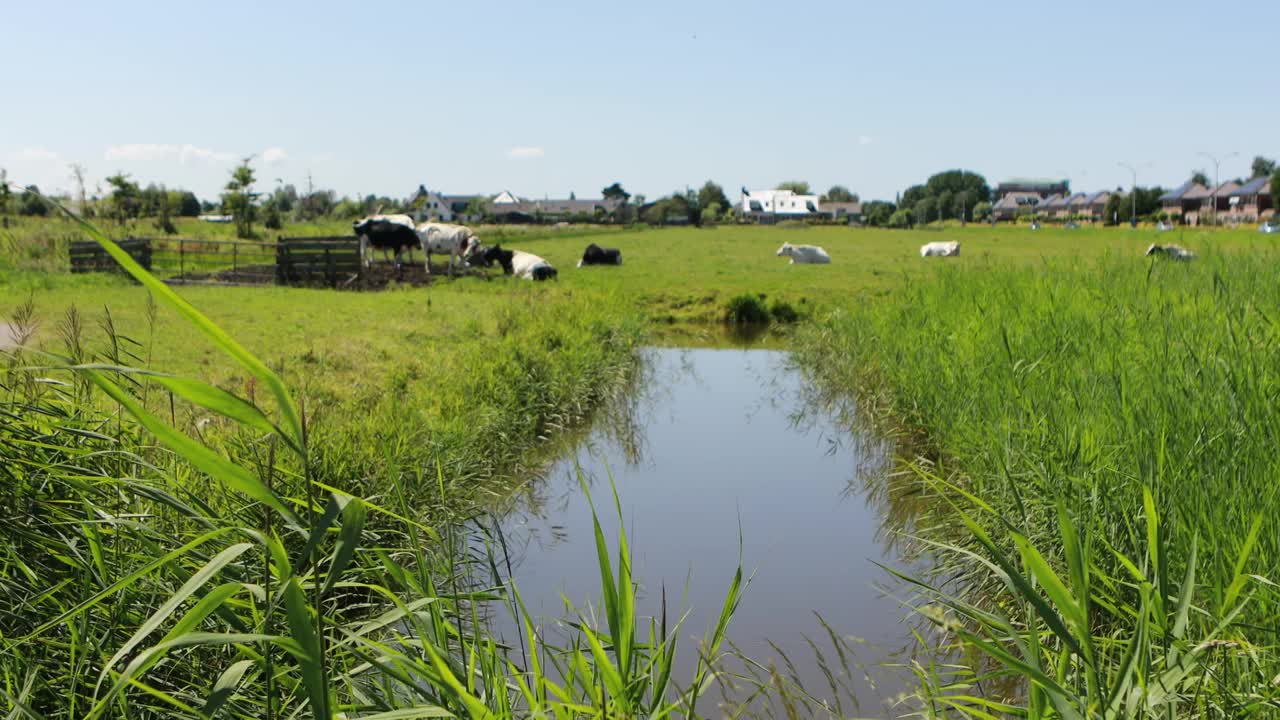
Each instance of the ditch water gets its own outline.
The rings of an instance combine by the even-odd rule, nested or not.
[[[910,562],[896,550],[886,493],[881,492],[893,449],[888,441],[850,430],[840,414],[818,402],[783,350],[752,348],[649,349],[639,390],[601,413],[586,433],[528,482],[501,520],[516,583],[527,609],[555,640],[554,619],[567,617],[565,599],[582,613],[598,606],[601,589],[590,507],[579,481],[579,470],[589,487],[616,562],[617,517],[610,492],[610,476],[619,495],[639,589],[637,615],[658,615],[664,587],[672,623],[682,605],[689,614],[679,634],[682,686],[694,674],[698,641],[715,623],[739,561],[749,579],[728,637],[744,654],[799,680],[810,694],[833,705],[838,697],[845,715],[879,716],[902,687],[901,675],[878,666],[901,661],[911,642],[911,621],[893,594],[903,589],[876,562],[910,570]],[[498,618],[496,631],[515,648],[520,646],[512,622]],[[710,702],[721,701],[720,690],[711,690]]]

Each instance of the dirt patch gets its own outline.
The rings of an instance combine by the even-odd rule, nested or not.
[[[421,263],[404,263],[398,268],[391,262],[376,262],[359,277],[354,273],[340,273],[335,286],[340,289],[365,290],[380,290],[396,284],[418,287],[449,280],[447,265],[432,263],[430,276]],[[169,279],[171,283],[246,285],[251,284],[274,284],[276,279],[276,269],[274,265],[254,265],[207,273],[188,273]],[[454,278],[473,277],[488,279],[497,273],[480,268],[467,268],[455,271]],[[289,283],[296,286],[319,287],[329,287],[330,283],[321,275],[315,275],[314,280]]]

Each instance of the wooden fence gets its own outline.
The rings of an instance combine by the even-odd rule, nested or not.
[[[262,284],[344,286],[355,284],[363,277],[364,271],[359,254],[359,240],[350,236],[279,238],[276,242],[262,242],[181,238],[129,238],[117,242],[145,268],[169,282],[187,284]],[[123,272],[113,258],[95,242],[71,242],[71,272]]]
[[[275,281],[279,284],[296,284],[337,286],[346,285],[359,280],[363,272],[358,239],[350,236],[279,238],[276,247]]]
[[[171,282],[213,284],[271,284],[276,274],[276,260],[275,243],[219,239],[165,238],[144,238],[152,248],[153,272]]]
[[[72,273],[105,272],[123,272],[123,270],[101,245],[95,241],[74,241],[69,244],[70,269]],[[143,267],[149,271],[152,267],[152,248],[149,240],[130,238],[118,242],[118,245]]]

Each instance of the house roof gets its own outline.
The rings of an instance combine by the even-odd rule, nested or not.
[[[1068,180],[1057,178],[1014,177],[1016,178],[1010,178],[1000,183],[1000,186],[1019,185],[1042,186],[1053,186],[1065,184]]]
[[[1106,190],[1093,193],[1089,195],[1086,202],[1091,205],[1095,204],[1099,202],[1104,202],[1110,198],[1111,192]]]
[[[1210,193],[1219,197],[1228,196],[1239,187],[1239,184],[1232,181],[1225,181]]]
[[[1230,192],[1228,196],[1242,196],[1258,194],[1269,194],[1269,178],[1265,176],[1261,176],[1252,179]]]
[[[1163,202],[1166,201],[1177,201],[1182,199],[1197,187],[1204,192],[1203,196],[1207,196],[1208,192],[1204,187],[1190,180],[1160,196],[1159,200]],[[1198,194],[1196,197],[1202,197]]]
[[[1082,192],[1072,195],[1067,202],[1072,206],[1089,204],[1089,196]]]
[[[490,208],[505,213],[515,213],[532,214],[539,212],[556,214],[561,213],[573,214],[582,213],[592,214],[599,207],[608,212],[615,210],[621,203],[615,199],[589,199],[585,200],[575,199],[546,199],[542,200],[522,200],[512,203],[500,203]]]
[[[1199,184],[1195,184],[1182,195],[1182,199],[1202,199],[1210,197],[1213,192],[1208,188]]]

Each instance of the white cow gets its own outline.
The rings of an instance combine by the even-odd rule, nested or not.
[[[557,277],[557,270],[542,258],[527,252],[517,250],[512,252],[511,263],[511,273],[516,277],[532,280],[542,280],[553,279]]]
[[[1180,261],[1190,261],[1196,257],[1194,253],[1177,245],[1164,245],[1152,244],[1144,255],[1149,256],[1157,255],[1170,259]]]
[[[466,263],[477,251],[481,242],[471,229],[465,226],[435,222],[423,222],[416,227],[416,232],[426,257],[426,272],[430,275],[430,257],[433,252],[450,255],[448,271],[451,276],[456,263],[460,258]]]
[[[960,252],[960,243],[956,241],[948,242],[932,242],[921,246],[920,251],[921,257],[928,257],[932,256],[945,257],[950,257],[959,256]]]
[[[831,259],[828,253],[821,247],[810,245],[793,245],[785,242],[777,251],[776,256],[788,256],[792,259],[789,264],[829,264]]]

